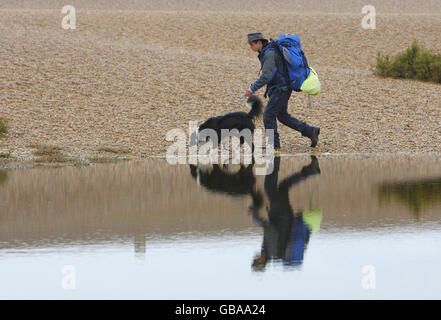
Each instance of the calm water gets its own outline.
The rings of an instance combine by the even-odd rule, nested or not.
[[[60,298],[221,299],[302,299],[343,298],[366,299],[399,298],[441,298],[441,250],[441,167],[439,156],[322,156],[315,158],[308,156],[280,157],[274,159],[274,170],[268,175],[256,175],[256,165],[205,166],[171,165],[162,159],[78,167],[14,169],[0,169],[0,298]]]

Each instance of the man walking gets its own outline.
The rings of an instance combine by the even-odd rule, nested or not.
[[[311,147],[315,147],[318,142],[318,136],[320,132],[320,128],[309,125],[291,116],[287,111],[288,105],[288,101],[291,95],[292,90],[285,78],[283,62],[282,58],[278,52],[270,45],[268,40],[263,37],[262,32],[248,34],[248,42],[252,50],[259,53],[258,55],[261,65],[261,75],[250,87],[246,92],[244,96],[249,96],[265,85],[267,86],[264,97],[268,96],[269,100],[264,112],[263,119],[265,129],[274,129],[274,149],[280,149],[279,135],[277,131],[277,119],[283,124],[297,131],[301,132],[302,136],[305,136],[311,139]]]

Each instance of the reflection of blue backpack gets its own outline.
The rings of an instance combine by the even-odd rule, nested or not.
[[[310,236],[311,232],[304,221],[302,216],[295,216],[292,223],[291,229],[291,233],[289,238],[289,242],[284,256],[282,259],[284,265],[289,266],[298,266],[302,264],[304,256],[304,252],[309,241]]]
[[[301,43],[300,39],[297,35],[289,34],[283,34],[277,39],[273,40],[274,47],[278,50],[282,57],[284,62],[285,68],[285,73],[288,79],[287,79],[292,90],[299,91],[304,81],[308,76],[310,71],[307,60],[301,47]]]

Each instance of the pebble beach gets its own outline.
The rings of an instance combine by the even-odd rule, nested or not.
[[[439,153],[441,145],[441,85],[413,80],[381,78],[373,74],[377,53],[395,55],[405,50],[415,40],[424,47],[441,52],[441,3],[437,1],[370,1],[376,9],[376,29],[365,29],[361,26],[363,1],[353,1],[348,5],[344,0],[323,1],[227,1],[220,3],[210,0],[199,3],[195,1],[72,1],[76,16],[76,28],[66,30],[61,27],[63,2],[46,0],[28,1],[0,1],[0,116],[7,120],[9,131],[0,138],[0,163],[52,162],[40,149],[49,148],[63,159],[90,162],[113,158],[136,159],[153,156],[164,156],[171,142],[166,140],[166,133],[175,127],[188,131],[189,121],[199,121],[228,112],[237,100],[258,76],[260,65],[255,53],[250,50],[246,40],[247,33],[259,31],[270,38],[276,38],[282,33],[295,33],[299,35],[309,63],[318,73],[323,88],[320,95],[313,97],[311,106],[305,93],[293,93],[288,110],[294,116],[322,129],[317,148],[309,148],[310,141],[291,129],[279,124],[282,151],[289,154],[308,153]],[[246,111],[245,100],[235,110]],[[263,128],[262,119],[258,119],[257,127]]]

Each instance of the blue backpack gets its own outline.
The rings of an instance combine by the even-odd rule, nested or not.
[[[290,88],[296,91],[300,91],[300,87],[301,87],[304,81],[308,76],[310,71],[307,60],[301,47],[301,43],[300,39],[297,35],[291,34],[281,34],[279,38],[272,41],[274,46],[281,56],[284,62],[286,79],[288,81]]]

